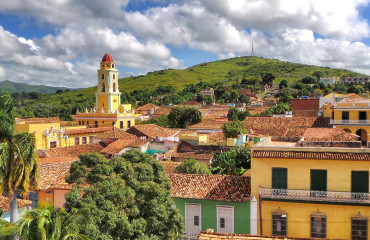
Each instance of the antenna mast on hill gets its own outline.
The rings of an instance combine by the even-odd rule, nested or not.
[[[251,56],[254,57],[254,50],[253,41],[252,43]]]

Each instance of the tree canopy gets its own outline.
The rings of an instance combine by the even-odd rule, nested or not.
[[[219,154],[215,154],[211,165],[211,169],[214,174],[239,175],[241,175],[247,170],[245,169],[250,169],[250,165],[251,155],[249,147],[238,147],[229,151],[220,153]]]
[[[201,113],[198,109],[191,107],[174,107],[176,108],[172,108],[170,113],[168,116],[168,123],[170,127],[175,128],[185,128],[190,125],[198,123],[202,121],[202,117]]]
[[[234,120],[244,121],[246,117],[250,115],[249,110],[241,111],[235,107],[230,107],[227,116],[229,121],[236,121]]]
[[[82,232],[92,239],[110,240],[115,239],[180,239],[183,231],[182,218],[178,210],[172,207],[174,203],[170,194],[171,186],[166,176],[162,165],[146,154],[136,151],[131,151],[107,161],[103,155],[96,153],[88,153],[80,156],[80,162],[73,163],[67,181],[71,183],[84,183],[90,186],[84,188],[84,193],[81,197],[81,186],[75,185],[72,191],[67,195],[65,206],[67,211],[73,212],[79,209],[86,209],[91,216],[87,224],[83,227]]]
[[[222,127],[221,127],[226,138],[236,138],[238,135],[246,133],[245,132],[245,123],[238,120],[235,120],[235,121],[228,123],[225,122]]]
[[[174,172],[177,173],[197,174],[206,175],[211,175],[211,171],[210,170],[205,163],[196,161],[196,160],[192,158],[188,158],[178,166],[175,168]]]

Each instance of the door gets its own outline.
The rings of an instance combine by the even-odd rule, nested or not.
[[[282,195],[286,194],[287,193],[286,188],[287,190],[287,168],[272,168],[272,188],[277,190],[273,190],[273,194]]]
[[[369,185],[369,172],[367,171],[352,171],[351,181],[352,179],[351,186],[352,198],[359,199],[368,199]]]
[[[234,233],[234,211],[233,207],[223,206],[218,206],[217,209],[217,232],[222,233]]]
[[[77,137],[74,139],[75,145],[79,145],[79,138]]]
[[[50,148],[56,148],[57,146],[57,142],[55,141],[51,142],[50,143]]]
[[[82,137],[82,144],[86,144],[87,142],[87,137]]]
[[[123,129],[124,127],[124,122],[122,121],[120,121],[120,129]]]
[[[188,234],[199,234],[199,233],[201,230],[201,205],[199,204],[186,204],[185,207],[185,233]]]
[[[311,197],[326,197],[327,185],[327,170],[321,170],[311,169]]]
[[[127,122],[127,128],[130,128],[131,126],[131,121],[129,119]]]

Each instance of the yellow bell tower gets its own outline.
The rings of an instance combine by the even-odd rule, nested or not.
[[[119,111],[120,101],[120,97],[121,93],[119,92],[118,85],[118,71],[115,67],[113,59],[107,52],[102,59],[100,64],[100,68],[97,73],[98,77],[98,89],[96,93],[96,111],[103,113],[114,113]]]

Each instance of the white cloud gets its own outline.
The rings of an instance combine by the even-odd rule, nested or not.
[[[117,66],[128,68],[127,72],[121,71],[120,76],[130,76],[135,68],[139,73],[168,68],[184,68],[181,58],[177,58],[172,55],[171,48],[183,47],[213,53],[221,59],[250,54],[253,41],[255,55],[308,64],[345,68],[369,74],[370,48],[362,41],[370,36],[369,23],[361,15],[359,9],[369,4],[370,0],[348,0],[344,1],[330,0],[199,0],[179,1],[156,0],[159,5],[141,12],[125,11],[129,1],[112,0],[108,3],[104,1],[76,1],[68,0],[46,1],[16,0],[10,1],[0,0],[0,13],[18,15],[24,19],[25,26],[34,27],[32,23],[53,27],[55,31],[51,34],[31,39],[6,31],[0,25],[0,80],[25,81],[32,83],[66,86],[81,87],[96,85],[96,73],[101,57],[108,51],[113,57]],[[149,0],[141,0],[130,4],[141,4]]]

